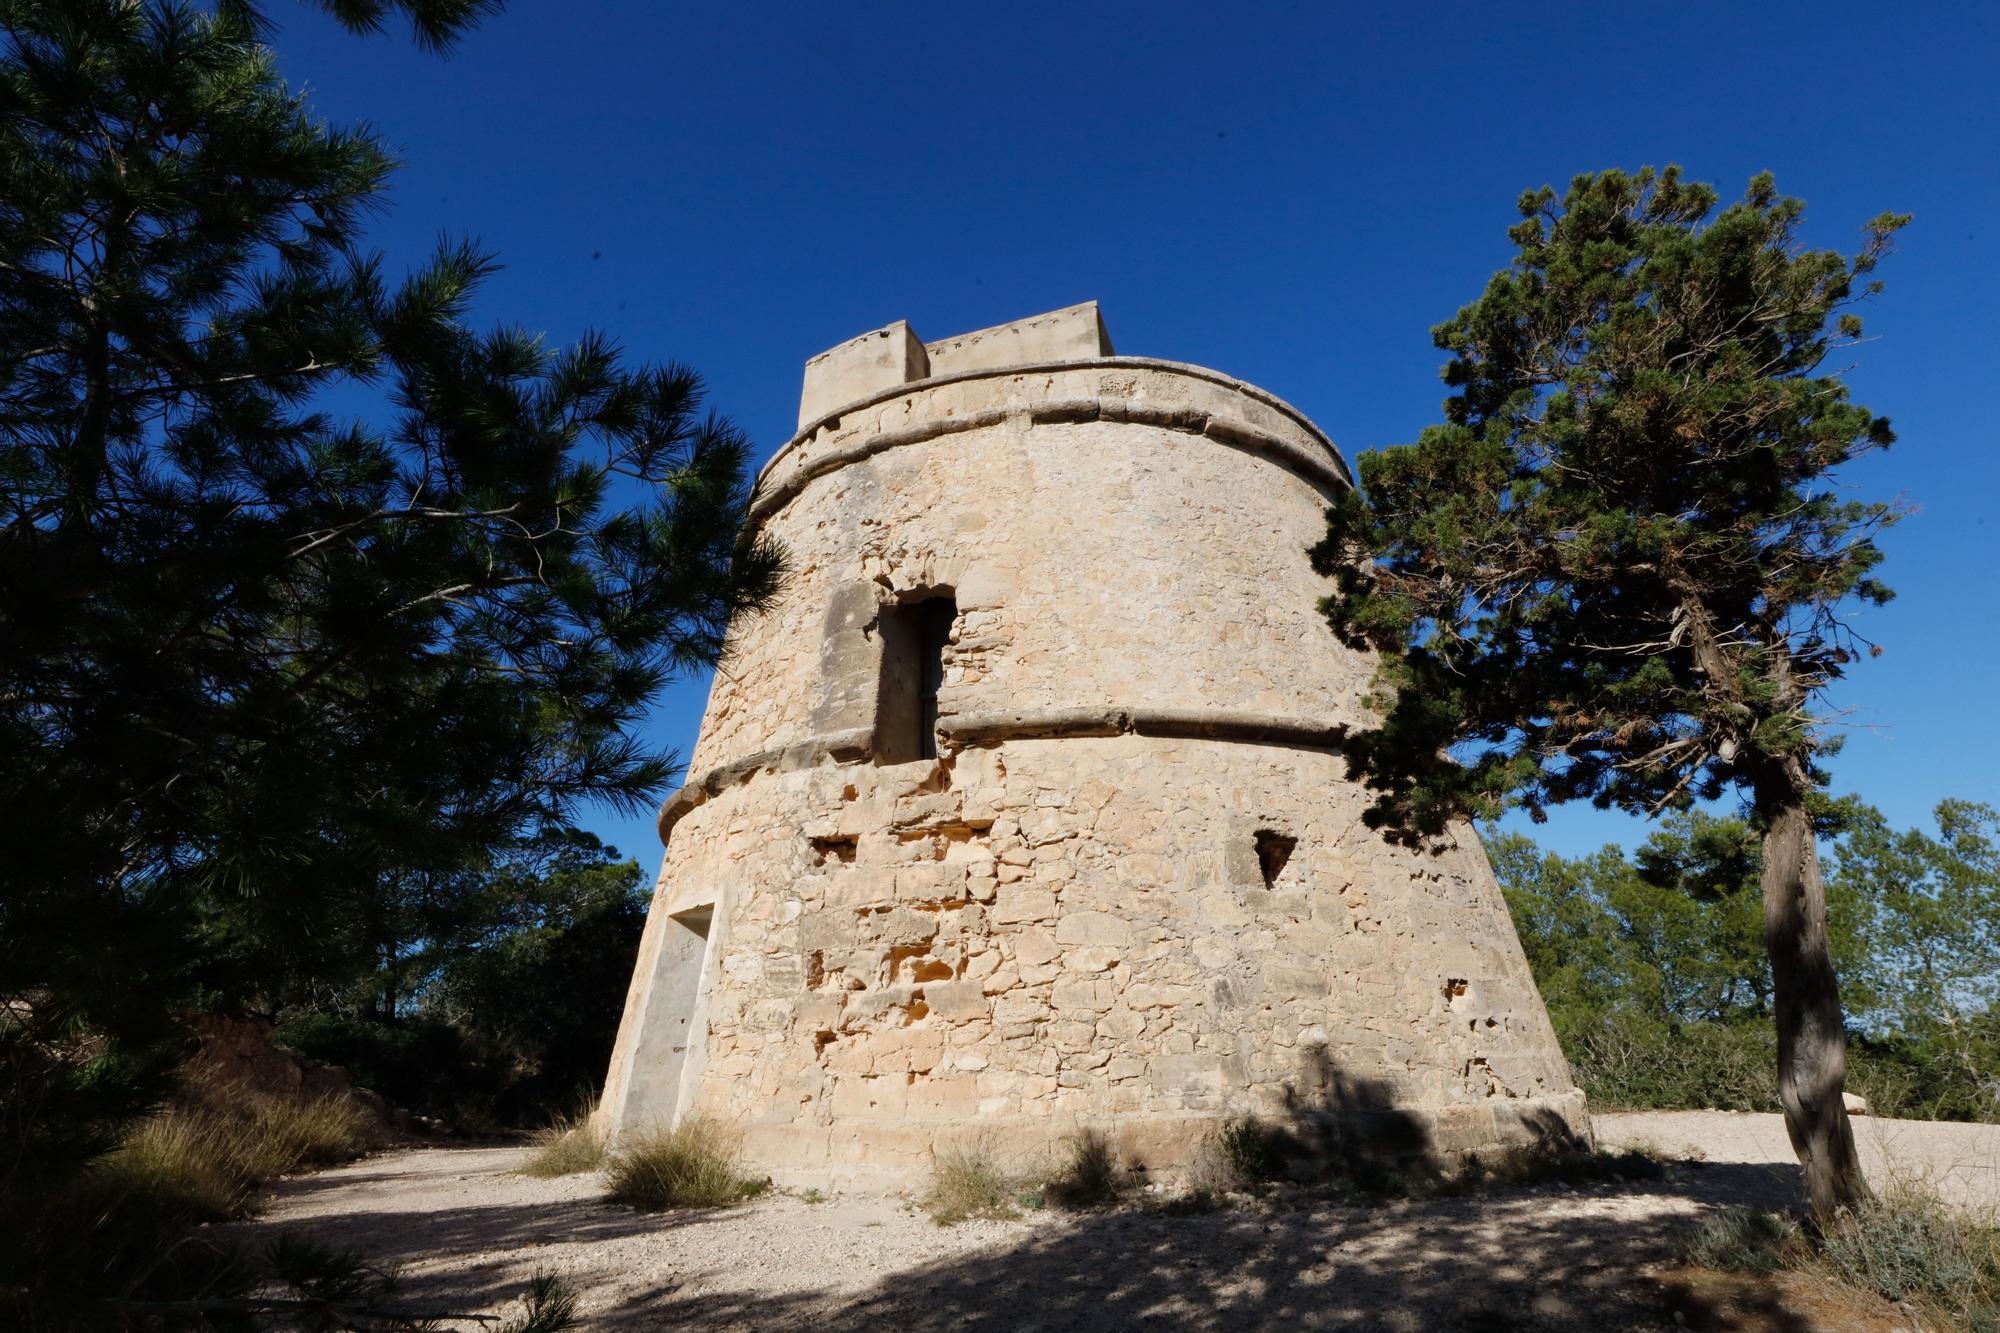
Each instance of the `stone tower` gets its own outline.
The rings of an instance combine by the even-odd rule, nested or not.
[[[716,676],[685,786],[661,810],[666,855],[599,1115],[612,1136],[703,1110],[741,1126],[749,1162],[786,1180],[920,1173],[935,1145],[974,1136],[994,1150],[1036,1151],[1083,1124],[1105,1129],[1148,1166],[1174,1166],[1226,1116],[1288,1117],[1347,1142],[1449,1155],[1585,1125],[1575,1091],[1487,861],[1468,828],[1440,855],[1392,847],[1361,824],[1365,794],[1347,780],[1340,741],[1360,713],[1373,663],[1337,644],[1315,608],[1326,587],[1306,566],[1329,496],[1350,484],[1342,458],[1315,425],[1273,395],[1209,369],[1113,353],[1095,302],[926,345],[904,322],[866,334],[807,362],[798,433],[762,471],[750,520],[784,543],[794,570],[776,608],[735,627],[731,661]]]

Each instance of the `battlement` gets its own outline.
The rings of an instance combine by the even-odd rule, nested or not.
[[[839,408],[892,388],[940,375],[1106,357],[1115,355],[1096,301],[1089,302],[929,343],[922,342],[906,320],[855,337],[808,360],[805,368],[799,418],[801,428]]]

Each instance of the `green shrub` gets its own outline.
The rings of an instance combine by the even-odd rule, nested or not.
[[[1190,1158],[1185,1174],[1186,1192],[1169,1203],[1169,1212],[1196,1214],[1211,1211],[1221,1206],[1227,1194],[1249,1189],[1282,1173],[1283,1153],[1271,1134],[1255,1121],[1247,1117],[1229,1121],[1206,1136]]]
[[[1243,1118],[1227,1122],[1218,1133],[1216,1143],[1225,1162],[1244,1181],[1259,1181],[1274,1178],[1283,1170],[1282,1155],[1264,1128],[1251,1119]]]
[[[1562,1032],[1563,1044],[1578,1085],[1596,1109],[1716,1109],[1754,1111],[1778,1111],[1775,1030],[1767,1020],[1740,1025],[1688,1024],[1678,1028],[1626,1016]]]
[[[1841,1213],[1819,1238],[1819,1251],[1833,1271],[1852,1285],[1874,1291],[1889,1300],[1914,1302],[1957,1317],[1974,1327],[2000,1328],[2000,1228],[1945,1206],[1934,1194],[1907,1185]]]
[[[393,1104],[442,1120],[460,1129],[483,1132],[540,1121],[552,1107],[575,1104],[573,1089],[552,1101],[517,1094],[518,1073],[506,1057],[453,1025],[427,1017],[373,1021],[342,1014],[307,1013],[287,1018],[276,1030],[277,1040],[312,1059],[343,1067],[354,1083],[378,1093]]]
[[[603,1165],[605,1154],[604,1137],[592,1126],[593,1110],[586,1109],[572,1116],[558,1116],[534,1135],[532,1153],[520,1173],[533,1177],[550,1178],[597,1170]]]
[[[1764,1273],[1782,1269],[1807,1271],[1915,1308],[1925,1316],[1924,1326],[1973,1333],[2000,1333],[2000,1225],[1950,1208],[1924,1189],[1903,1185],[1874,1200],[1844,1210],[1815,1235],[1778,1214],[1745,1209],[1724,1209],[1702,1219],[1681,1247],[1684,1259],[1699,1266]]]
[[[1008,1219],[1019,1216],[1015,1203],[1018,1184],[997,1166],[983,1146],[973,1145],[933,1152],[931,1186],[921,1204],[939,1225],[952,1225],[971,1218]]]
[[[1456,1169],[1439,1175],[1423,1192],[1461,1193],[1486,1188],[1520,1188],[1553,1183],[1575,1186],[1662,1179],[1668,1171],[1665,1163],[1651,1151],[1637,1148],[1588,1150],[1567,1142],[1545,1142],[1515,1146],[1482,1154],[1468,1154]]]
[[[1043,1195],[1050,1204],[1069,1209],[1086,1209],[1111,1204],[1124,1194],[1130,1182],[1112,1142],[1101,1130],[1085,1128],[1064,1140],[1064,1156],[1054,1175],[1044,1186]]]
[[[636,1136],[621,1144],[609,1156],[605,1167],[612,1198],[639,1208],[653,1210],[720,1206],[751,1197],[762,1191],[765,1182],[748,1179],[741,1173],[738,1138],[733,1130],[709,1118],[694,1115],[670,1130],[657,1130]]]

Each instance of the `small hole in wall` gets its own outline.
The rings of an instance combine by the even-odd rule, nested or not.
[[[1254,843],[1264,884],[1268,888],[1273,887],[1286,866],[1297,844],[1297,838],[1267,829],[1259,829],[1254,836]]]
[[[834,1031],[822,1030],[815,1033],[813,1038],[814,1046],[814,1053],[816,1058],[822,1057],[825,1050],[836,1038]]]
[[[817,864],[823,865],[829,862],[852,863],[856,859],[858,839],[854,834],[826,837],[814,837],[809,840]]]

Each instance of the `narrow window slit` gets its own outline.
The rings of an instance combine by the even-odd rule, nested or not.
[[[943,683],[946,651],[957,616],[955,598],[945,593],[882,608],[877,622],[882,641],[881,673],[878,685],[874,751],[877,763],[900,763],[936,758],[940,692]]]

